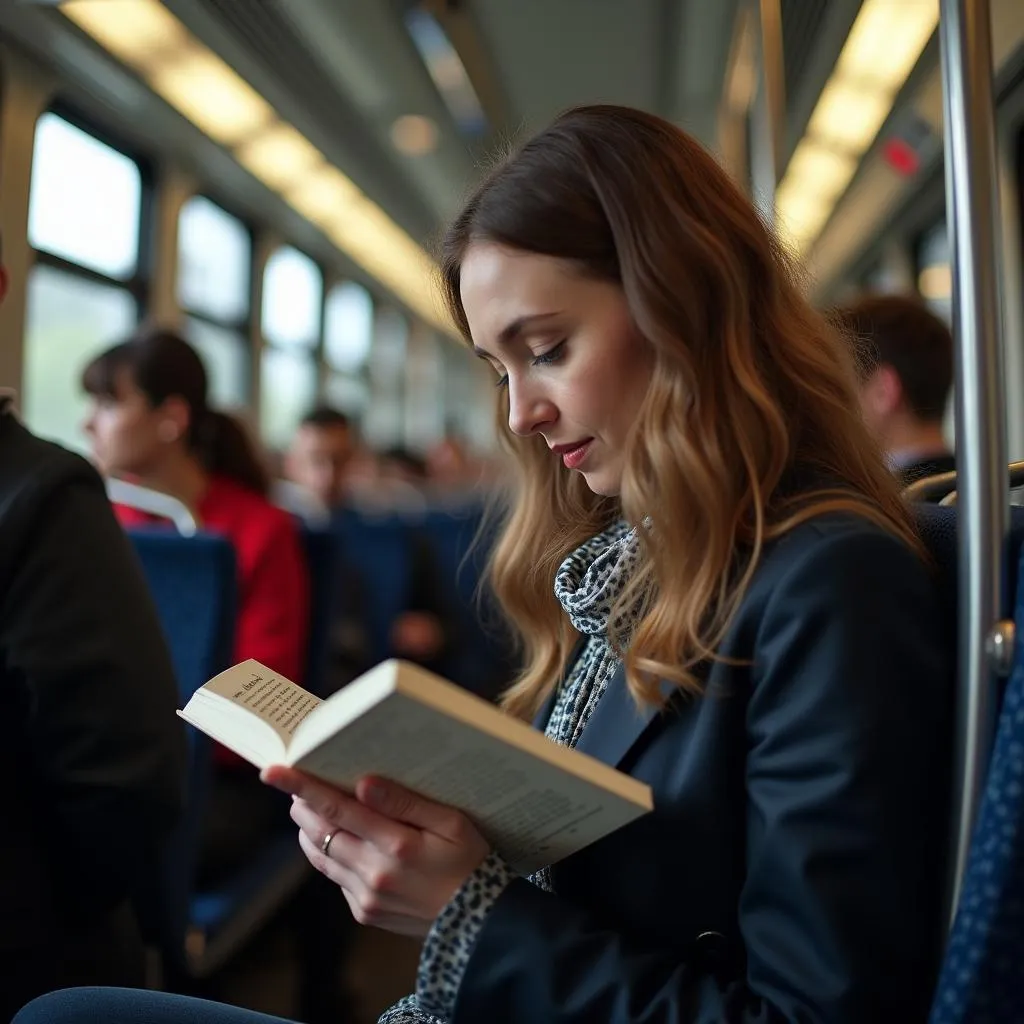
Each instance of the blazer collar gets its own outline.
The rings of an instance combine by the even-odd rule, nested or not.
[[[624,668],[620,663],[585,727],[575,748],[613,767],[617,767],[650,724],[667,709],[669,701],[679,688],[663,680],[659,683],[662,696],[666,702],[665,709],[645,704],[638,709],[627,687]],[[534,726],[543,732],[549,719],[558,691],[556,687],[534,720]],[[564,679],[568,676],[582,649],[585,639],[580,637],[570,657]]]

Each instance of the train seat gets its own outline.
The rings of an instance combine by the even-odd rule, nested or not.
[[[166,972],[189,977],[208,977],[231,957],[282,902],[299,887],[308,869],[282,806],[282,831],[254,853],[229,881],[216,891],[197,891],[195,881],[208,788],[214,773],[211,743],[199,731],[188,728],[186,810],[153,876],[151,888],[140,896],[139,911],[146,940],[159,949]],[[237,598],[235,551],[226,539],[209,535],[181,536],[162,527],[132,529],[129,533],[152,592],[172,656],[182,705],[212,676],[229,666],[233,655]]]
[[[1024,993],[1019,966],[1024,955],[1024,591],[1022,569],[1024,561],[1024,508],[1011,508],[1007,571],[1008,592],[1015,595],[1016,644],[1013,669],[1002,698],[999,723],[953,928],[948,941],[930,1020],[931,1024],[993,1024],[1017,1018]],[[914,507],[920,531],[937,565],[951,629],[956,629],[957,579],[957,508],[922,504]]]

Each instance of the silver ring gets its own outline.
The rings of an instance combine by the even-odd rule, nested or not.
[[[324,838],[321,844],[321,850],[324,855],[329,857],[329,849],[331,842],[336,834],[336,830],[327,833]]]

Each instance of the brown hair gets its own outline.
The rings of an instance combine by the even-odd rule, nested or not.
[[[953,340],[949,327],[916,296],[870,295],[833,312],[835,319],[859,344],[859,370],[862,379],[866,379],[881,365],[891,366],[898,377],[910,412],[921,421],[932,423],[942,422],[953,382]]]
[[[839,510],[862,515],[920,550],[909,515],[858,413],[849,348],[800,294],[788,256],[729,177],[695,140],[659,117],[627,108],[592,106],[571,110],[499,164],[476,190],[446,235],[441,256],[443,286],[449,310],[468,341],[471,332],[461,300],[460,268],[468,247],[479,240],[566,260],[584,274],[621,284],[634,323],[655,354],[652,379],[627,445],[621,496],[612,500],[591,493],[582,478],[553,461],[539,436],[517,437],[507,428],[508,393],[501,400],[499,434],[515,465],[513,503],[490,563],[491,584],[522,640],[526,666],[504,702],[517,715],[533,714],[549,694],[565,665],[575,634],[553,594],[554,573],[566,554],[621,515],[637,524],[649,515],[654,529],[641,530],[641,565],[615,612],[640,603],[642,618],[629,636],[610,638],[623,653],[629,688],[637,700],[657,703],[659,678],[698,693],[695,666],[714,653],[747,588],[765,542],[822,513]]]
[[[172,396],[180,397],[189,406],[191,417],[185,442],[207,472],[227,477],[259,494],[266,494],[269,488],[268,473],[243,427],[232,417],[209,407],[207,375],[202,361],[194,349],[180,336],[166,329],[142,327],[127,340],[108,349],[91,361],[83,371],[82,386],[90,395],[117,398],[120,377],[125,372],[155,408]]]

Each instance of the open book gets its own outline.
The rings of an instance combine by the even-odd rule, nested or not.
[[[195,692],[179,716],[260,768],[273,764],[290,765],[350,792],[361,777],[372,774],[395,781],[431,799],[464,811],[514,868],[525,875],[565,857],[653,809],[650,787],[582,753],[565,748],[481,699],[412,664],[394,660],[383,662],[324,701],[252,659],[221,673]]]

